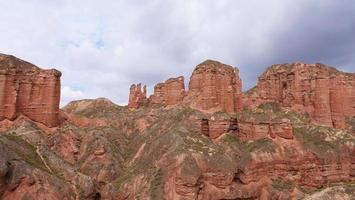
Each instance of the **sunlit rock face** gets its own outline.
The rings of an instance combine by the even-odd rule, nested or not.
[[[162,104],[167,106],[171,105],[175,105],[181,103],[182,103],[183,100],[185,95],[185,91],[184,78],[185,77],[181,76],[176,78],[171,78],[166,81],[162,83],[158,83],[154,88],[154,93],[150,98],[152,104]]]
[[[214,109],[227,111],[228,112],[236,112],[241,109],[242,105],[242,94],[241,89],[242,85],[241,80],[239,77],[239,70],[231,66],[226,65],[216,61],[208,60],[198,65],[193,72],[189,84],[189,93],[196,96],[192,104],[196,108],[202,110],[214,110]]]
[[[128,107],[131,109],[136,109],[143,106],[146,101],[147,101],[147,96],[146,98],[147,93],[146,86],[143,86],[143,91],[140,83],[138,84],[132,84],[130,88],[129,99]]]
[[[50,127],[56,126],[59,122],[60,84],[61,73],[55,69],[47,70],[40,69],[32,64],[11,56],[0,54],[0,120],[5,119],[14,120],[18,115],[23,114],[34,121],[42,123]]]
[[[179,105],[183,104],[202,111],[210,112],[225,111],[231,113],[235,113],[241,110],[242,106],[242,83],[239,77],[239,70],[231,66],[212,60],[207,60],[197,65],[190,78],[188,91],[185,91],[184,77],[182,76],[175,78],[171,78],[164,82],[155,85],[153,95],[148,99],[149,105],[161,105],[166,106]],[[132,109],[137,109],[143,106],[146,99],[145,93],[140,90],[140,85],[132,85],[130,89],[130,98],[128,106]]]
[[[276,102],[281,103],[284,107],[289,107],[297,111],[307,113],[313,118],[316,123],[332,127],[341,128],[345,128],[345,121],[346,117],[350,117],[355,115],[355,74],[341,72],[334,68],[326,66],[322,64],[314,64],[294,63],[290,64],[274,65],[268,68],[259,78],[257,86],[246,94],[244,98],[245,105],[252,107],[267,102]]]

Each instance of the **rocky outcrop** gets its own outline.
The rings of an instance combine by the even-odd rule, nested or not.
[[[259,87],[247,94],[246,103],[252,107],[264,102],[273,101],[253,108],[240,109],[241,105],[240,81],[237,75],[237,70],[215,61],[206,61],[197,67],[191,78],[189,91],[185,91],[183,77],[174,78],[157,85],[154,93],[150,98],[146,98],[146,88],[138,84],[131,87],[129,107],[116,105],[107,99],[83,100],[71,102],[59,112],[67,119],[54,128],[49,128],[40,123],[36,123],[23,115],[12,121],[6,119],[0,122],[0,199],[212,199],[302,199],[309,191],[335,184],[344,186],[355,181],[355,136],[345,129],[331,128],[310,123],[310,118],[293,110],[310,113],[312,118],[330,126],[340,124],[344,116],[351,116],[353,111],[345,110],[344,106],[353,104],[352,94],[351,75],[330,71],[327,76],[320,68],[308,84],[306,76],[316,69],[307,69],[304,75],[292,75],[292,68],[285,68],[286,77],[277,68],[275,77],[262,79],[263,91]],[[354,127],[354,118],[347,118],[347,123]],[[279,75],[284,82],[274,81]],[[11,109],[2,109],[3,114],[11,111]],[[340,90],[335,90],[334,84],[340,85]],[[9,85],[0,91],[13,87]],[[142,107],[138,112],[132,110]],[[17,112],[17,103],[13,110]]]
[[[142,90],[141,83],[137,84],[132,84],[130,88],[129,99],[128,107],[131,109],[136,109],[144,105],[147,101],[147,93],[146,86],[143,86],[143,92]]]
[[[180,103],[182,102],[185,95],[185,91],[184,78],[185,77],[181,76],[176,78],[171,78],[166,81],[163,83],[158,83],[154,88],[154,93],[150,98],[151,103],[154,104],[162,104],[167,106],[171,105],[175,105]]]
[[[237,134],[239,130],[239,126],[238,122],[236,118],[226,117],[217,117],[213,116],[208,118],[197,119],[194,121],[196,125],[201,127],[200,130],[201,134],[202,134],[212,139],[215,139],[219,137],[223,134],[228,132],[232,132],[233,134]]]
[[[240,110],[242,106],[241,80],[239,77],[239,70],[230,66],[223,64],[219,62],[210,60],[206,60],[197,66],[193,72],[189,84],[189,91],[190,95],[194,96],[192,102],[193,107],[198,109],[207,111],[210,110],[224,110],[231,113],[236,112]]]
[[[209,112],[226,111],[230,113],[234,113],[240,111],[242,107],[242,94],[241,89],[242,85],[241,80],[239,77],[239,70],[231,66],[223,64],[219,62],[211,60],[206,60],[197,66],[193,72],[189,84],[189,90],[185,92],[184,77],[171,78],[163,83],[158,83],[154,88],[154,93],[147,101],[152,105],[160,104],[166,106],[181,104],[186,104],[198,110]],[[146,99],[145,94],[147,93],[139,91],[140,85],[132,85],[130,91],[129,108],[134,109],[141,107]]]
[[[59,121],[60,84],[60,79],[61,73],[55,69],[45,70],[39,68],[29,63],[9,55],[0,54],[0,120],[7,119],[14,120],[18,115],[22,114],[34,121],[39,122],[51,127],[58,125]]]
[[[355,116],[355,74],[340,72],[334,68],[319,64],[311,64],[295,63],[291,64],[274,65],[268,68],[259,78],[258,85],[253,89],[246,93],[244,100],[245,106],[255,106],[265,102],[276,102],[300,112],[306,112],[313,118],[316,123],[337,128],[345,128],[345,121],[346,117]]]
[[[262,122],[252,121],[245,121],[239,122],[239,128],[238,137],[243,141],[252,141],[257,140],[263,138],[271,138],[275,140],[276,136],[286,139],[293,139],[293,131],[291,122],[287,119],[281,119],[283,120],[275,121],[266,121]]]

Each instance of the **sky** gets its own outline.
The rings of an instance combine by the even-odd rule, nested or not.
[[[0,0],[0,53],[10,54],[44,68],[56,68],[62,72],[61,106],[73,100],[103,97],[109,98],[115,103],[123,105],[127,104],[129,88],[132,83],[146,84],[151,94],[155,84],[169,78],[184,75],[187,83],[195,66],[207,59],[213,59],[239,68],[244,91],[257,84],[257,77],[270,65],[280,63],[289,63],[299,61],[307,63],[323,63],[347,72],[355,72],[355,1],[351,0],[192,0],[42,0]]]

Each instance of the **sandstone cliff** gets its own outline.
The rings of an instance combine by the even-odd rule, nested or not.
[[[143,106],[144,104],[147,100],[147,93],[146,86],[143,86],[143,90],[142,91],[141,83],[137,84],[132,84],[130,88],[129,99],[128,107],[131,109],[136,109]]]
[[[281,103],[284,107],[289,107],[297,111],[308,113],[317,123],[338,128],[345,128],[346,117],[350,117],[355,115],[355,74],[340,72],[334,68],[319,64],[312,64],[294,63],[290,64],[274,65],[268,68],[259,78],[257,86],[246,94],[244,101],[245,105],[254,107],[265,102],[276,102]]]
[[[196,95],[193,100],[192,104],[195,108],[207,111],[211,109],[224,110],[228,112],[236,112],[240,110],[242,106],[241,104],[242,99],[241,86],[242,88],[241,80],[239,77],[239,70],[230,66],[223,64],[219,62],[210,60],[206,60],[197,66],[193,72],[189,84],[189,91],[190,95]]]
[[[350,129],[342,129],[311,123],[316,119],[327,122],[329,113],[332,124],[344,116],[354,116],[353,110],[345,110],[343,106],[353,103],[351,90],[343,89],[342,98],[335,98],[341,96],[332,84],[325,80],[333,80],[317,71],[315,81],[311,81],[310,86],[302,82],[285,91],[281,88],[283,96],[274,91],[280,84],[269,84],[266,78],[264,90],[255,89],[244,98],[247,106],[240,111],[240,81],[237,76],[237,70],[214,61],[206,61],[197,67],[191,78],[189,90],[185,92],[183,77],[170,79],[156,86],[154,93],[150,98],[146,97],[146,89],[139,84],[131,86],[129,106],[119,106],[107,99],[80,100],[69,103],[61,112],[67,119],[53,128],[49,128],[26,117],[22,116],[13,121],[6,120],[0,121],[0,199],[8,200],[25,199],[31,200],[60,199],[85,199],[90,200],[109,199],[113,200],[154,199],[204,199],[209,200],[232,199],[276,199],[280,200],[301,199],[308,196],[314,198],[313,193],[333,185],[340,185],[337,194],[325,194],[331,199],[340,195],[345,198],[354,196],[355,166],[355,139]],[[305,89],[300,89],[300,97],[291,90],[299,88],[313,88],[311,98],[303,101]],[[336,75],[338,81],[348,83],[349,75],[344,73],[344,77]],[[355,118],[347,118],[347,123],[355,127]],[[308,102],[307,106],[293,103],[298,101]],[[7,107],[2,112],[7,113],[12,110]],[[318,109],[314,115],[308,114]],[[351,84],[344,88],[352,88]]]
[[[157,84],[154,88],[154,93],[148,100],[152,105],[159,104],[166,106],[181,104],[187,104],[194,108],[208,112],[225,111],[232,113],[234,113],[241,110],[242,106],[242,94],[241,90],[242,86],[241,80],[239,77],[239,69],[226,65],[216,61],[210,60],[206,60],[196,67],[191,76],[189,84],[189,90],[185,92],[184,77],[172,78],[169,79],[163,83]],[[128,106],[133,109],[137,109],[143,105],[143,100],[145,97],[135,85],[132,85],[130,92],[130,96]]]
[[[175,105],[182,102],[184,98],[185,94],[184,76],[182,76],[175,78],[171,78],[166,81],[163,83],[158,83],[154,88],[154,92],[152,96],[150,98],[152,104],[162,104],[167,106],[170,105]]]
[[[43,70],[29,63],[9,55],[0,54],[0,120],[5,119],[14,120],[20,113],[28,117],[34,121],[42,123],[50,127],[56,126],[59,122],[58,117],[59,113],[60,91],[60,79],[61,73],[58,71],[53,69],[49,70]]]

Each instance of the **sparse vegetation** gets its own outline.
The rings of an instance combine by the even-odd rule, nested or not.
[[[347,117],[346,120],[347,124],[351,126],[351,130],[354,134],[355,132],[355,117]]]
[[[269,110],[275,113],[283,111],[282,110],[280,104],[275,102],[269,102],[262,104],[258,106],[258,109],[261,109],[265,111]]]
[[[271,139],[266,138],[262,138],[254,141],[247,142],[245,145],[247,152],[275,152],[276,146],[272,141]]]
[[[239,138],[237,136],[229,134],[226,134],[223,139],[224,141],[230,144],[235,144],[239,142]]]
[[[293,189],[295,187],[293,183],[289,181],[283,180],[283,179],[279,177],[277,178],[272,180],[272,184],[273,188],[274,188],[281,191],[287,191]]]
[[[163,180],[163,170],[161,169],[159,169],[154,173],[153,178],[150,184],[150,188],[149,190],[151,199],[153,200],[157,200],[162,199],[161,195],[163,194],[162,189],[163,191],[163,183],[164,185],[162,178]]]
[[[311,149],[314,152],[321,158],[325,157],[330,153],[340,153],[344,150],[341,147],[348,142],[354,143],[354,139],[351,135],[346,133],[347,132],[342,132],[336,129],[326,127],[311,125],[303,125],[305,126],[294,127],[294,133],[297,138],[303,143],[304,147]]]
[[[5,135],[0,135],[0,144],[6,146],[14,152],[24,161],[30,165],[36,168],[38,168],[49,173],[51,173],[46,167],[44,163],[43,163],[41,159],[36,152],[36,148],[24,140],[20,137],[14,134],[3,134]]]

